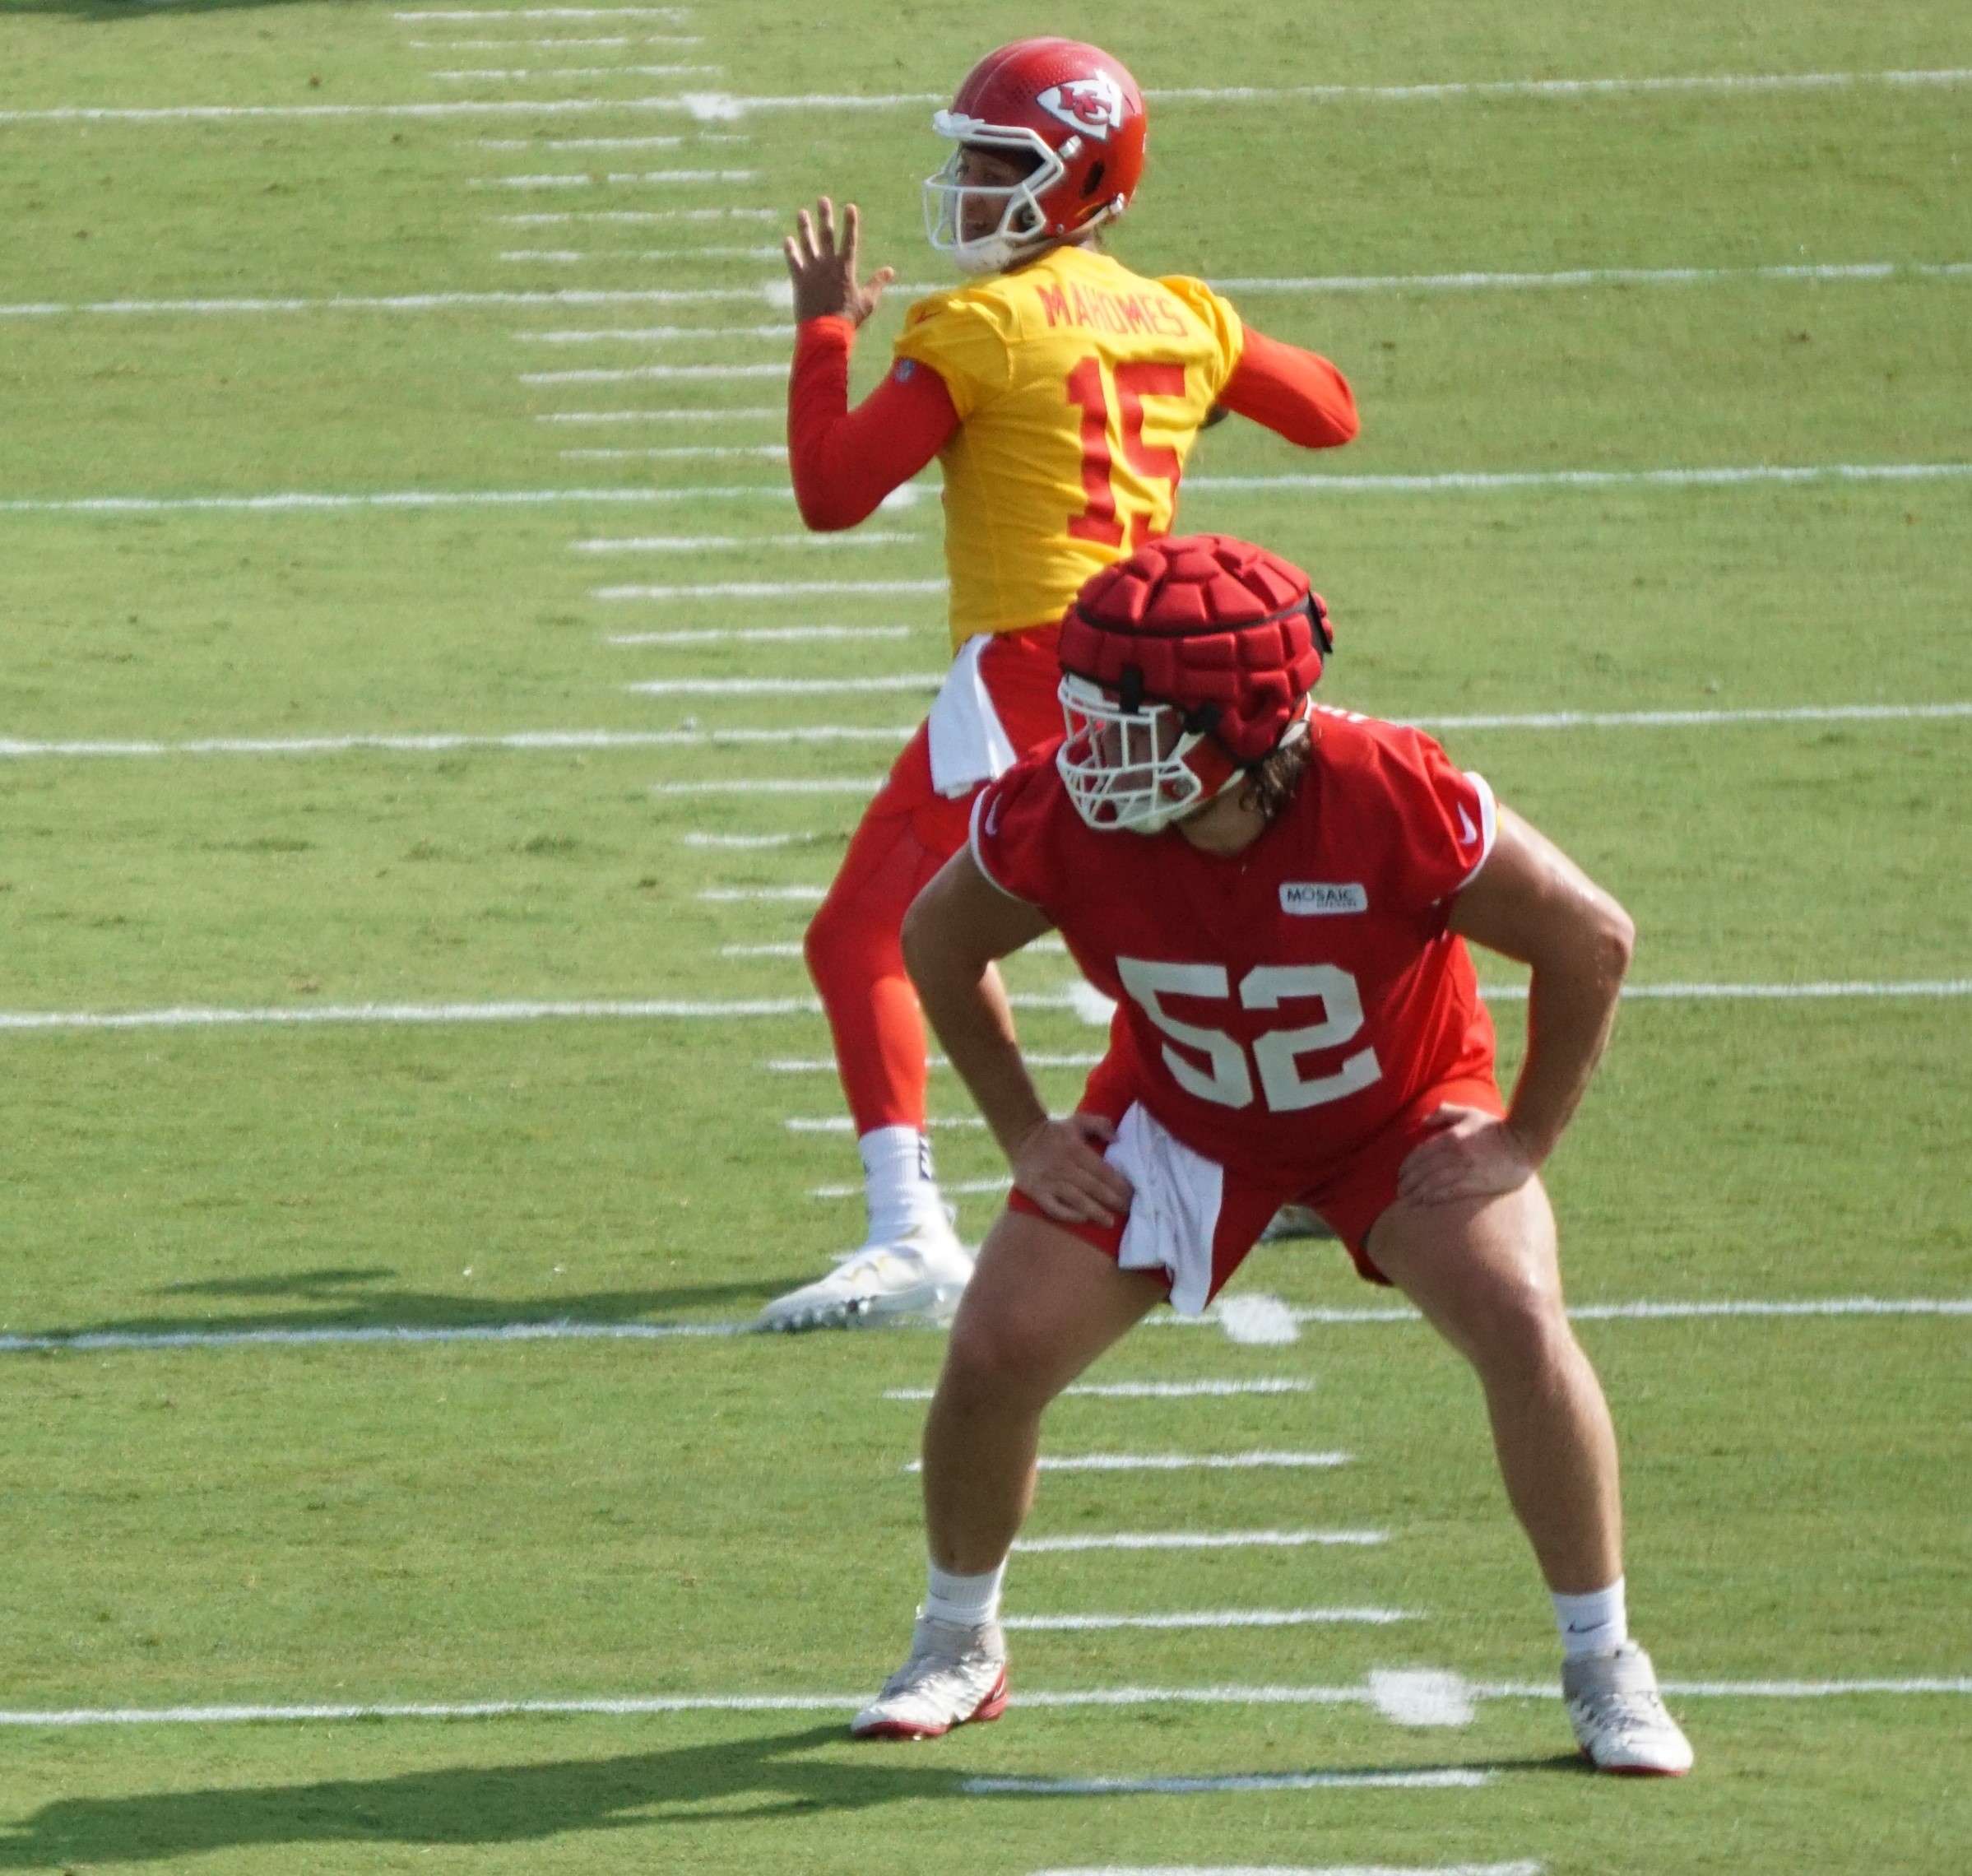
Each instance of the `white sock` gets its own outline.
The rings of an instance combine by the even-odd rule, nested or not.
[[[859,1137],[858,1146],[864,1168],[870,1242],[887,1242],[905,1236],[915,1227],[944,1218],[932,1168],[930,1143],[926,1135],[914,1127],[895,1126],[874,1129]]]
[[[1625,1579],[1619,1576],[1612,1585],[1599,1590],[1577,1595],[1552,1594],[1552,1598],[1566,1659],[1612,1652],[1624,1645],[1629,1638],[1625,1596]]]
[[[941,1570],[935,1563],[928,1565],[928,1588],[921,1614],[934,1619],[974,1628],[998,1619],[1001,1586],[1006,1565],[1004,1562],[993,1571],[977,1575],[963,1575]]]

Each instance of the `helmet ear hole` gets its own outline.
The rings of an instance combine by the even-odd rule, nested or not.
[[[1106,165],[1099,161],[1092,167],[1082,191],[1084,198],[1091,198],[1097,195],[1102,183],[1106,172]]]

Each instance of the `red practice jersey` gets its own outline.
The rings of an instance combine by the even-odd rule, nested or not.
[[[1495,831],[1494,798],[1483,778],[1458,770],[1436,742],[1419,731],[1340,711],[1315,712],[1313,757],[1293,801],[1245,852],[1230,859],[1200,852],[1174,829],[1153,835],[1093,829],[1082,820],[1055,771],[1053,744],[1034,752],[984,790],[973,810],[972,854],[991,881],[1048,916],[1088,979],[1119,1003],[1109,1059],[1091,1080],[1092,1105],[1101,1107],[1104,1083],[1125,1085],[1176,1138],[1213,1160],[1261,1181],[1315,1185],[1419,1096],[1446,1080],[1491,1076],[1494,1038],[1465,945],[1446,928],[1451,901],[1490,853]]]

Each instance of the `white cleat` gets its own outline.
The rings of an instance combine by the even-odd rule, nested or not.
[[[854,1738],[915,1739],[939,1737],[960,1725],[996,1720],[1008,1704],[1005,1634],[997,1622],[967,1627],[920,1615],[914,1628],[910,1658],[885,1683],[879,1697],[856,1716],[850,1729]]]
[[[973,1261],[945,1219],[920,1224],[898,1239],[870,1242],[841,1260],[828,1275],[773,1300],[762,1312],[754,1326],[762,1330],[791,1331],[877,1325],[910,1318],[949,1323],[973,1269]]]
[[[1630,1641],[1613,1652],[1563,1661],[1562,1690],[1568,1713],[1581,1753],[1598,1770],[1631,1776],[1681,1776],[1691,1770],[1695,1758],[1690,1743],[1662,1703],[1651,1660],[1640,1645]]]

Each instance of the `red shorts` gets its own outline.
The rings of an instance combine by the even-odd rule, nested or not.
[[[1366,1242],[1374,1224],[1396,1199],[1398,1173],[1406,1157],[1428,1135],[1427,1117],[1448,1102],[1503,1116],[1506,1104],[1491,1074],[1473,1074],[1467,1064],[1416,1098],[1346,1159],[1311,1180],[1306,1168],[1269,1178],[1216,1164],[1177,1140],[1130,1096],[1113,1056],[1094,1070],[1083,1108],[1105,1113],[1119,1125],[1119,1135],[1106,1156],[1130,1177],[1139,1199],[1113,1226],[1055,1222],[1129,1268],[1162,1272],[1181,1311],[1200,1310],[1232,1276],[1275,1213],[1285,1204],[1306,1205],[1320,1214],[1346,1247],[1361,1277],[1377,1284],[1388,1283],[1367,1256]],[[1017,1188],[1009,1195],[1009,1209],[1039,1217],[1047,1214]],[[1132,1219],[1140,1209],[1145,1217],[1132,1232]]]
[[[1021,755],[1061,735],[1064,725],[1059,699],[1058,627],[1042,625],[995,635],[980,654],[979,672],[1003,731],[1016,752]],[[958,796],[940,795],[933,784],[928,723],[920,725],[864,814],[865,824],[879,824],[907,815],[919,844],[942,861],[966,845],[976,788]]]

